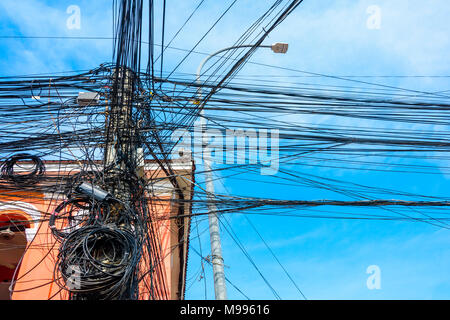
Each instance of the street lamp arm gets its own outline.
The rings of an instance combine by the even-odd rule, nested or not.
[[[202,61],[197,69],[196,77],[196,81],[198,86],[197,94],[199,98],[200,101],[201,99],[201,83],[200,79],[201,75],[201,72],[204,66],[209,60],[215,56],[220,54],[221,53],[231,50],[243,48],[250,48],[255,46],[253,45],[236,45],[238,46],[233,46],[224,48],[213,53],[208,56]],[[274,53],[286,53],[288,49],[288,44],[286,43],[276,43],[272,45],[261,45],[257,47],[260,48],[271,48]]]
[[[246,48],[253,47],[253,45],[241,45],[237,46],[233,46],[225,48],[222,49],[211,54],[202,61],[197,70],[197,79],[198,81],[201,74],[201,71],[204,65],[212,58],[217,55],[226,51],[242,48]],[[258,48],[263,47],[271,48],[270,47],[272,46],[265,45],[263,46],[258,46]]]

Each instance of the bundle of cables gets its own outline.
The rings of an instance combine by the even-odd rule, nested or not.
[[[38,183],[45,173],[45,166],[41,159],[37,156],[25,153],[20,153],[9,158],[4,162],[1,168],[1,174],[2,178],[7,180],[12,181],[17,184],[33,184]],[[21,169],[19,172],[14,171],[17,166]],[[31,162],[32,164],[30,168],[27,162]]]
[[[75,189],[78,194],[58,205],[49,219],[49,226],[56,239],[62,243],[59,250],[58,261],[55,267],[55,277],[59,286],[69,291],[73,300],[134,299],[138,296],[138,266],[140,259],[143,234],[141,226],[137,223],[136,214],[126,204],[94,186],[87,183],[83,183]]]
[[[69,290],[75,300],[98,299],[135,299],[138,293],[136,267],[140,257],[135,253],[139,252],[137,240],[133,232],[125,228],[119,228],[114,225],[105,225],[95,224],[90,226],[85,226],[70,233],[61,246],[57,266],[59,272],[65,284],[58,283]],[[60,278],[55,276],[55,280]]]

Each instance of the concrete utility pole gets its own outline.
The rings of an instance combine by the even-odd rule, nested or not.
[[[219,222],[217,214],[217,208],[214,203],[214,194],[215,192],[210,152],[204,159],[205,182],[206,186],[208,204],[211,251],[213,270],[215,296],[216,300],[227,300],[227,294],[224,267],[224,260],[222,254],[222,250],[221,246]],[[242,45],[224,48],[210,55],[203,60],[197,70],[196,82],[199,85],[197,93],[198,99],[201,103],[202,98],[201,81],[200,79],[203,66],[213,57],[223,52],[230,50],[242,48],[253,47],[253,45]],[[200,112],[202,131],[202,154],[208,141],[205,135],[206,123],[204,109],[204,103],[200,105]],[[282,43],[276,43],[270,46],[266,45],[258,47],[261,48],[271,48],[274,53],[286,53],[288,48],[288,44]]]
[[[123,173],[130,169],[134,171],[137,169],[138,161],[138,150],[136,138],[137,134],[136,129],[132,122],[131,115],[131,111],[129,107],[133,95],[132,88],[133,75],[131,70],[122,67],[118,70],[114,70],[112,77],[118,93],[117,97],[117,101],[112,102],[111,108],[107,111],[109,136],[105,149],[105,161],[106,167],[111,167],[117,170],[118,177],[112,179],[113,182],[108,191],[112,193],[115,197],[126,203],[131,199],[131,193],[130,186],[125,183],[121,183],[120,177]],[[114,177],[114,171],[110,174]]]

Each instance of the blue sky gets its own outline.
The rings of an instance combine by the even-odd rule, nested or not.
[[[258,215],[249,217],[260,233],[309,299],[450,299],[450,236],[447,229],[440,229],[424,223],[306,219]],[[450,23],[450,4],[446,0],[423,1],[306,0],[271,36],[267,43],[281,41],[290,43],[288,54],[282,57],[261,49],[252,57],[252,61],[323,74],[345,76],[374,76],[397,75],[450,76],[449,43]],[[0,4],[0,36],[112,36],[111,1],[65,0],[61,1],[2,0]],[[89,69],[111,59],[112,42],[108,40],[0,39],[0,76],[45,73]],[[305,167],[308,173],[376,186],[382,186],[411,192],[444,196],[450,186],[448,174],[422,175]],[[301,299],[299,294],[242,215],[226,217],[263,274],[283,299]],[[232,44],[272,1],[240,0],[196,50],[210,53]],[[224,255],[227,277],[251,299],[274,299],[273,295],[226,232],[222,230]],[[281,188],[224,178],[225,187],[217,184],[217,190],[234,194],[287,199],[315,199],[324,195],[304,188]],[[231,1],[206,0],[205,4],[171,46],[189,50]],[[449,78],[381,78],[363,78],[371,82],[426,91],[448,91]],[[167,35],[173,35],[197,4],[194,0],[168,0]],[[198,279],[199,257],[191,250],[189,264],[187,299],[204,299],[204,283]],[[289,76],[302,75],[248,64],[239,75]],[[375,264],[381,269],[381,290],[368,290],[366,268]],[[77,4],[81,10],[81,30],[68,30],[66,8]],[[368,8],[373,5],[381,9],[380,29],[367,28]],[[194,53],[178,71],[193,73],[204,56]],[[169,48],[164,62],[167,70],[176,65],[183,53]],[[199,225],[203,254],[210,248],[205,219]],[[410,163],[434,165],[437,171],[446,164],[436,160],[423,159]],[[213,298],[211,268],[207,266],[207,298]],[[300,80],[322,84],[335,83],[322,78],[305,78]],[[230,286],[229,298],[242,299],[242,295]],[[198,239],[192,238],[193,249],[199,251]],[[328,121],[324,119],[304,118],[298,121]],[[342,81],[339,85],[348,85],[353,83]]]

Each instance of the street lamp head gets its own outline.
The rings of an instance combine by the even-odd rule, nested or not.
[[[287,52],[288,48],[288,44],[286,43],[275,43],[271,45],[271,48],[274,53],[280,53],[285,54]]]

